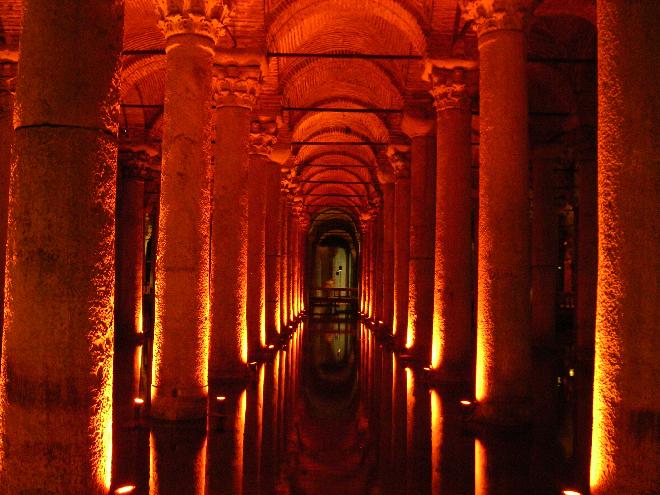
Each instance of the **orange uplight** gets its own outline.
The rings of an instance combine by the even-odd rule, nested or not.
[[[440,493],[441,489],[441,481],[440,477],[441,473],[441,457],[442,437],[443,433],[442,428],[442,408],[440,396],[436,390],[430,389],[431,399],[431,443],[432,481],[432,493]]]
[[[123,494],[133,493],[135,491],[136,487],[135,485],[128,485],[117,488],[114,492],[116,495]]]
[[[144,404],[144,399],[143,399],[139,397],[138,398],[134,398],[133,402],[135,403],[133,404],[140,406]]]
[[[560,493],[562,493],[562,495],[582,495],[581,492],[580,492],[573,490],[564,490]]]
[[[472,401],[468,400],[462,400],[461,399],[460,404],[464,406],[468,406],[472,405]]]
[[[226,397],[224,396],[216,396],[216,401],[221,402],[225,401],[226,399]]]
[[[486,476],[487,462],[486,452],[485,448],[479,439],[475,439],[475,495],[488,495],[488,488]]]
[[[276,347],[272,344],[268,346],[268,349],[273,349]]]
[[[409,324],[407,328],[406,343],[405,345],[407,349],[411,349],[414,344],[414,331],[413,327]],[[410,322],[410,318],[409,316],[409,320]]]

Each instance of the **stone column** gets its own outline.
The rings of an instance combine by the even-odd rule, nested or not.
[[[4,294],[5,266],[7,238],[7,228],[11,155],[14,139],[13,114],[14,102],[14,78],[16,70],[15,61],[12,63],[0,64],[0,301],[4,302]],[[0,359],[2,355],[2,349],[3,305],[0,309]]]
[[[297,308],[296,314],[299,315],[305,310],[304,297],[306,270],[306,245],[307,233],[310,223],[309,214],[303,210],[297,216],[297,239],[296,262],[297,266],[296,271],[296,286]]]
[[[294,244],[295,222],[293,215],[293,198],[291,198],[287,207],[287,223],[286,227],[287,231],[287,271],[288,275],[287,280],[288,308],[288,320],[290,324],[294,318],[294,301],[295,297],[294,290],[294,265],[293,261],[294,251]]]
[[[394,274],[393,295],[394,299],[393,320],[393,332],[395,345],[399,350],[405,347],[408,317],[408,280],[410,246],[409,242],[410,236],[410,164],[409,155],[406,148],[401,147],[397,148],[388,148],[388,154],[395,176],[394,201]]]
[[[226,9],[217,13],[221,19],[208,17],[194,9],[181,11],[172,4],[162,13],[161,25],[167,41],[167,51],[159,228],[159,236],[156,271],[156,306],[153,356],[152,415],[157,418],[171,420],[200,418],[205,416],[208,387],[209,285],[209,150],[211,134],[210,103],[214,46],[226,20]]]
[[[280,199],[279,214],[280,212],[279,225],[280,255],[279,259],[280,269],[280,286],[279,309],[280,320],[279,325],[282,333],[288,323],[287,305],[288,295],[286,291],[287,283],[287,266],[286,259],[287,255],[286,248],[287,244],[286,237],[286,224],[287,220],[286,213],[286,191],[280,188]]]
[[[434,261],[435,190],[435,143],[432,121],[406,113],[401,127],[411,139],[410,226],[409,285],[408,325],[406,339],[406,349],[425,366],[431,363],[431,351],[433,335]]]
[[[435,266],[432,365],[443,381],[468,383],[472,378],[474,341],[472,331],[472,248],[471,215],[472,174],[471,125],[472,121],[469,88],[470,69],[475,67],[475,62],[466,61],[437,61],[431,75],[432,89],[437,115],[436,127]]]
[[[374,294],[374,301],[373,318],[377,321],[382,321],[383,277],[382,254],[383,256],[383,224],[382,213],[378,209],[378,205],[373,205],[376,210],[376,215],[374,225],[374,236],[375,240],[374,253],[373,274]]]
[[[247,312],[246,317],[248,333],[248,354],[250,361],[258,358],[266,344],[266,305],[265,301],[266,255],[266,201],[268,174],[268,169],[272,167],[271,162],[268,156],[272,151],[272,147],[276,140],[277,127],[275,121],[266,117],[251,122],[249,142],[248,199],[248,245]]]
[[[260,69],[256,67],[229,64],[215,67],[214,90],[216,129],[211,251],[211,331],[209,355],[209,375],[211,379],[245,374],[248,358],[248,331],[246,318],[248,290],[248,173],[249,160],[248,151],[250,131],[250,112],[256,102],[260,81]]]
[[[382,319],[389,332],[392,332],[393,318],[394,294],[394,222],[395,196],[394,174],[391,168],[387,167],[386,169],[380,169],[378,173],[378,177],[383,193],[383,247],[382,272],[383,288]]]
[[[51,2],[36,0],[24,4],[14,121],[15,130],[8,216],[3,364],[0,391],[2,418],[0,425],[0,486],[3,493],[81,493],[97,495],[109,493],[110,473],[112,402],[112,379],[116,177],[120,52],[122,47],[123,1],[63,2],[55,6]]]
[[[529,418],[531,361],[530,330],[530,255],[528,144],[528,117],[524,28],[527,0],[511,0],[495,3],[478,0],[464,2],[464,16],[476,25],[480,55],[480,134],[478,284],[476,398],[480,402],[477,417],[490,422],[517,422]]]
[[[367,212],[361,212],[359,221],[362,238],[361,266],[362,278],[362,297],[361,310],[367,319],[370,317],[370,300],[371,294],[370,287],[371,265],[372,238],[371,233],[371,215]]]
[[[600,0],[597,4],[598,50],[598,278],[596,316],[594,395],[590,492],[595,495],[657,492],[660,484],[658,439],[660,432],[660,363],[656,352],[660,348],[658,276],[660,253],[658,249],[658,215],[659,193],[657,124],[658,120],[657,90],[660,80],[657,70],[649,70],[649,58],[654,56],[660,43],[660,33],[657,28],[657,2],[648,1]]]
[[[266,215],[265,254],[266,258],[265,291],[266,313],[265,320],[267,344],[275,344],[279,337],[281,329],[280,303],[281,299],[281,230],[282,206],[280,187],[280,177],[281,173],[280,164],[276,162],[270,162],[268,166],[266,201]]]
[[[531,310],[531,331],[533,347],[543,349],[553,348],[555,344],[555,320],[557,289],[557,268],[559,261],[559,236],[558,215],[554,203],[555,186],[554,181],[554,169],[557,163],[557,158],[543,157],[543,150],[538,150],[532,162],[532,219],[531,242],[531,281],[532,287]]]
[[[142,293],[144,246],[145,201],[144,186],[149,158],[145,152],[128,151],[120,153],[117,188],[116,232],[115,332],[114,339],[113,374],[113,483],[125,484],[135,479],[135,475],[133,467],[121,462],[121,457],[129,457],[134,433],[127,429],[135,426],[135,408],[134,399],[139,396],[141,355],[144,336],[142,325]]]

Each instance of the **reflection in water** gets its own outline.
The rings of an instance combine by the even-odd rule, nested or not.
[[[514,432],[481,434],[476,438],[466,430],[466,411],[457,392],[428,388],[423,371],[392,353],[367,326],[352,320],[335,318],[331,320],[312,320],[300,325],[285,345],[256,367],[252,376],[244,382],[212,383],[207,424],[167,426],[138,421],[115,432],[122,445],[115,463],[123,477],[114,479],[114,486],[134,484],[139,495],[377,495],[503,495],[519,493],[541,495],[558,493],[558,455],[549,455],[557,441],[549,417],[543,417],[543,426]]]

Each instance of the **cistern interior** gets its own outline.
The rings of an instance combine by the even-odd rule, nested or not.
[[[0,0],[0,356],[0,495],[660,495],[660,375],[658,315],[658,92],[659,2],[647,0]]]

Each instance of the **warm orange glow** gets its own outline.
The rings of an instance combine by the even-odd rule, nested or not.
[[[132,493],[134,492],[136,488],[135,485],[128,485],[117,488],[114,492],[116,495]]]
[[[440,464],[441,460],[440,454],[441,454],[442,437],[443,433],[442,428],[442,407],[440,397],[436,390],[430,389],[431,399],[431,423],[432,427],[431,434],[432,436],[431,441],[432,481],[432,493],[439,494],[441,485],[441,468]]]
[[[261,347],[266,347],[266,319],[265,304],[262,298],[260,313],[260,326],[259,330],[260,336],[260,343]]]
[[[142,406],[144,403],[144,399],[137,397],[139,398],[134,398],[133,402],[134,402],[135,405]]]
[[[409,323],[407,328],[406,343],[405,345],[407,349],[409,349],[413,347],[415,339],[414,329],[412,325],[410,323],[411,319],[409,314]]]
[[[612,260],[605,260],[599,255],[598,274],[597,303],[594,370],[592,441],[590,472],[590,486],[593,492],[616,470],[614,457],[617,447],[615,438],[616,424],[616,409],[621,400],[617,382],[620,374],[622,347],[619,336],[621,309],[617,307],[622,299],[624,290],[615,273]]]
[[[487,460],[485,447],[483,445],[479,440],[475,438],[475,495],[489,495],[486,477]]]
[[[222,396],[216,396],[216,401],[221,402],[225,401],[226,399],[226,397]]]
[[[580,492],[573,490],[563,490],[562,493],[562,495],[582,495],[581,492]]]
[[[472,405],[472,402],[468,400],[462,400],[461,399],[460,404],[464,406],[468,406]]]
[[[490,319],[485,316],[485,304],[484,300],[486,296],[480,284],[478,297],[479,301],[477,336],[476,361],[475,392],[475,397],[478,401],[482,401],[486,395],[486,384],[490,367],[487,362],[488,351],[486,334],[492,331],[489,324]]]
[[[431,364],[433,368],[440,368],[442,361],[442,350],[444,347],[444,338],[445,334],[440,315],[443,309],[439,308],[434,308],[433,323],[432,345],[431,354]]]
[[[112,358],[99,370],[102,375],[100,395],[97,400],[98,413],[90,419],[91,426],[90,431],[96,431],[100,433],[96,447],[98,454],[96,458],[95,466],[100,484],[109,490],[111,483],[112,449],[112,389],[113,375]]]

